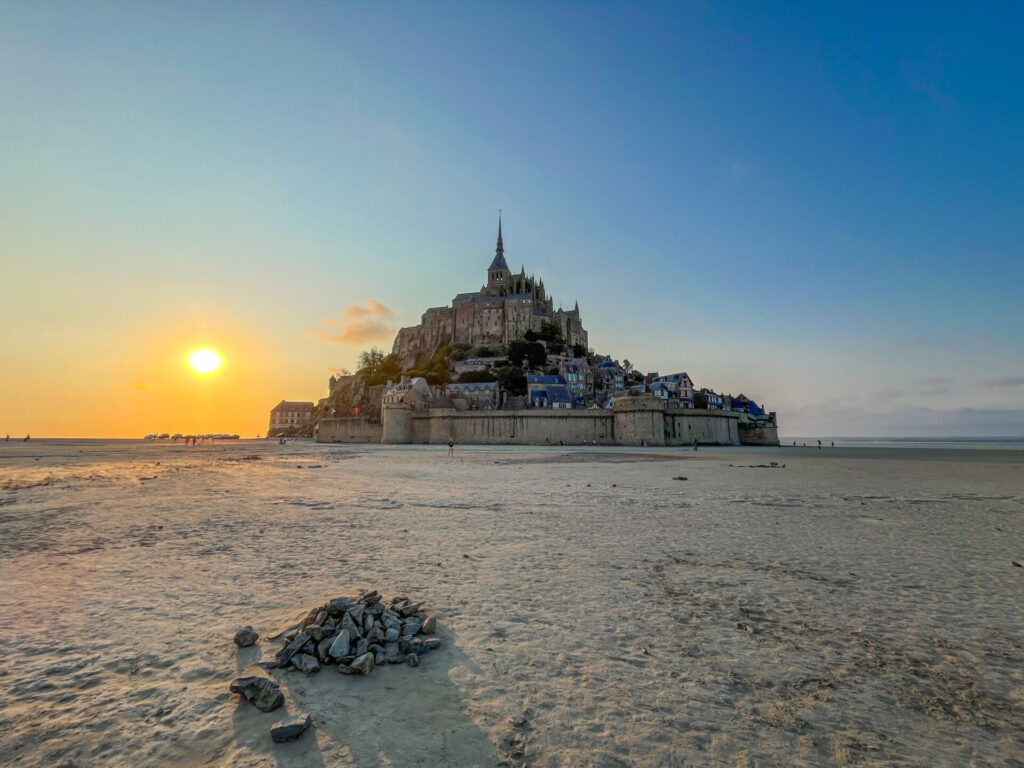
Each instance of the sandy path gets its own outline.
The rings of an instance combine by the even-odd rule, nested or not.
[[[1014,765],[1024,754],[1024,570],[1010,564],[1024,559],[1024,457],[966,461],[860,460],[827,456],[704,451],[651,461],[624,450],[461,449],[453,462],[440,449],[243,444],[189,452],[171,445],[37,446],[0,453],[0,675],[0,763],[22,766],[201,765],[296,766],[516,765],[547,766],[686,765]],[[252,623],[264,636],[321,600],[369,586],[426,600],[437,612],[445,645],[417,669],[388,667],[360,680],[327,670],[310,678],[278,672],[291,710],[312,713],[315,729],[293,745],[273,745],[266,730],[278,717],[239,704],[226,685],[237,672],[278,647],[272,642],[238,654],[230,638],[236,626]],[[786,462],[785,469],[750,468],[769,459]],[[526,716],[526,727],[512,728],[510,716]],[[525,752],[509,761],[514,739]]]

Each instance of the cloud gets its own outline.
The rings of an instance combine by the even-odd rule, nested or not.
[[[146,390],[150,389],[155,388],[155,384],[149,382],[139,381],[134,381],[127,384],[130,388],[138,390]]]
[[[987,387],[1011,387],[1024,385],[1024,377],[1017,376],[1017,377],[1006,376],[982,381],[981,384]]]
[[[353,304],[340,313],[338,317],[328,317],[323,320],[322,325],[328,329],[341,329],[337,331],[323,330],[309,330],[309,334],[325,342],[343,344],[358,345],[386,340],[394,335],[396,329],[385,321],[396,317],[396,311],[372,299],[367,299],[362,306]]]

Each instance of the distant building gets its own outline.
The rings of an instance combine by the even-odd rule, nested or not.
[[[403,375],[398,383],[388,382],[383,395],[383,403],[406,403],[418,409],[424,409],[430,407],[434,399],[430,386],[423,377],[410,377]]]
[[[724,402],[722,396],[709,389],[705,388],[701,390],[707,400],[707,410],[723,410]]]
[[[287,401],[283,400],[271,410],[268,436],[276,436],[293,435],[310,419],[314,406],[313,402],[299,401]]]
[[[530,407],[539,408],[571,409],[574,405],[574,398],[563,377],[556,375],[527,375],[527,381],[528,395]]]
[[[649,389],[652,393],[666,400],[666,407],[693,408],[694,404],[693,396],[694,392],[694,385],[687,373],[683,372],[661,376],[655,376],[650,384]]]
[[[588,399],[592,398],[593,386],[593,374],[586,358],[562,358],[558,364],[559,370],[573,396],[575,407],[583,407]]]
[[[461,383],[452,383],[445,385],[446,395],[457,410],[488,410],[496,408],[498,404],[498,384],[495,380],[491,382]]]

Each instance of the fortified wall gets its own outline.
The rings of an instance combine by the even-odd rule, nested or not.
[[[595,409],[567,410],[533,409],[514,411],[483,411],[461,412],[450,409],[415,409],[407,403],[384,403],[382,411],[382,442],[396,444],[414,443],[445,444],[451,437],[459,444],[567,445],[579,444],[671,446],[698,443],[708,445],[739,445],[738,413],[693,409],[665,410],[660,399],[650,395],[616,398],[613,410]]]
[[[380,421],[373,421],[368,417],[334,417],[321,419],[319,423],[319,429],[315,431],[316,442],[325,442],[378,443],[382,441],[382,425]]]

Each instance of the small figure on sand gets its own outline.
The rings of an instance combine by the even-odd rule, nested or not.
[[[10,438],[9,434],[10,433],[6,434],[5,441],[8,441],[9,443]]]
[[[449,436],[447,457],[452,457],[454,454],[454,446],[455,442],[453,436]]]
[[[695,452],[698,451],[698,442],[696,438],[695,438],[693,442],[692,450]]]
[[[820,439],[818,439],[817,442],[818,450],[821,451],[822,449],[822,444]]]
[[[26,433],[26,437],[22,440],[26,442],[30,440],[30,435]]]

